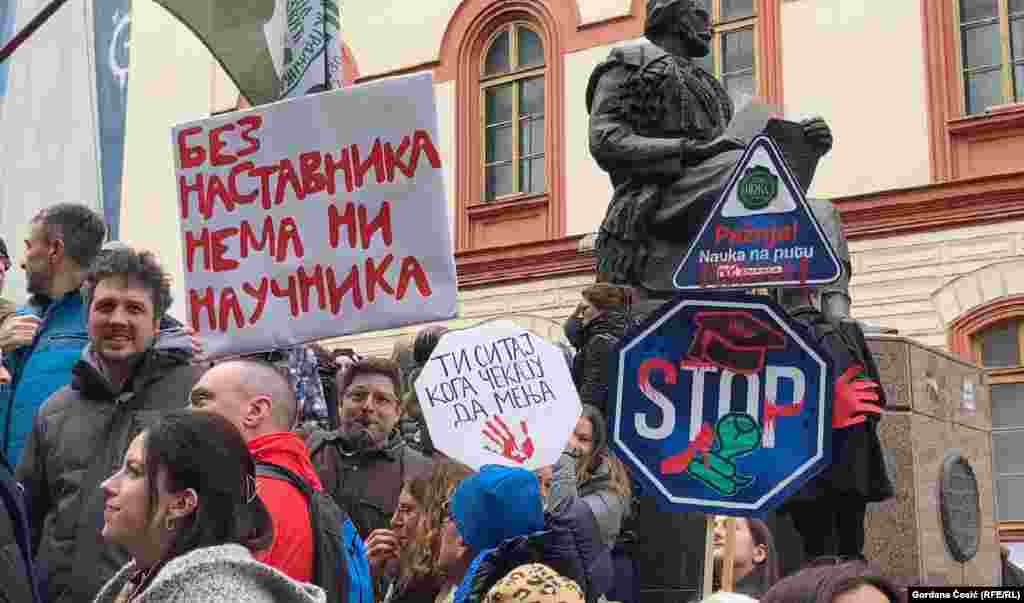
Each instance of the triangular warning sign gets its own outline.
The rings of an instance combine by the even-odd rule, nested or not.
[[[675,273],[673,282],[676,289],[721,288],[797,287],[828,284],[839,280],[842,268],[836,254],[778,149],[769,137],[762,135],[752,141],[699,233]]]

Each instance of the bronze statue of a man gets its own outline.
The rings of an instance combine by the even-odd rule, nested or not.
[[[735,109],[724,87],[694,60],[709,54],[711,37],[709,14],[701,0],[648,0],[645,32],[648,42],[615,49],[591,76],[586,97],[590,121],[589,142],[592,156],[610,175],[615,191],[597,240],[599,281],[632,285],[651,294],[671,292],[671,276],[740,159],[747,142],[726,134]],[[831,131],[822,119],[814,119],[803,123],[804,144],[814,153],[813,164],[832,147]],[[800,184],[807,190],[810,178]]]
[[[592,155],[611,178],[615,192],[597,238],[598,281],[631,286],[655,304],[675,292],[671,278],[736,167],[748,142],[731,135],[745,128],[729,127],[735,112],[725,88],[693,59],[709,54],[711,37],[709,14],[702,0],[647,0],[646,42],[616,49],[591,75],[586,98],[590,121],[589,142]],[[849,254],[836,207],[826,200],[809,200],[809,205],[846,266],[839,282],[824,287],[783,289],[774,292],[791,316],[807,325],[822,346],[829,350],[842,381],[835,397],[833,466],[787,501],[808,554],[862,555],[866,504],[893,496],[876,429],[880,411],[859,409],[860,417],[845,416],[852,381],[873,389],[880,379],[859,323],[849,319]],[[832,132],[821,118],[799,123],[775,122],[770,132],[806,194],[819,159],[832,148]]]

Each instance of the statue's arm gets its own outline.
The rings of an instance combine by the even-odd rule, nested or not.
[[[641,136],[635,132],[626,114],[627,94],[624,83],[631,72],[623,65],[608,70],[601,76],[595,91],[591,107],[589,134],[589,144],[592,156],[605,171],[628,169],[639,175],[669,177],[680,177],[683,172],[683,141],[678,138],[661,138]]]

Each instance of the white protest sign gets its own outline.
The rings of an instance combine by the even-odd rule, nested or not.
[[[422,74],[314,95],[181,125],[172,130],[181,225],[188,323],[201,335],[211,355],[253,352],[290,346],[311,340],[455,317],[457,285],[441,157],[437,149],[437,120],[431,75]]]
[[[564,450],[582,412],[581,404],[562,351],[558,347],[509,321],[495,321],[468,329],[449,332],[443,336],[415,383],[416,392],[433,441],[445,454],[475,469],[490,464],[536,469],[554,464]]]

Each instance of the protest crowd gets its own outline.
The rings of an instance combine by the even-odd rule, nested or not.
[[[644,546],[630,530],[639,489],[609,446],[607,377],[597,370],[630,324],[628,289],[599,283],[589,287],[564,328],[576,354],[566,359],[585,406],[558,463],[533,471],[497,464],[473,470],[441,453],[427,426],[412,382],[449,331],[435,325],[421,329],[410,350],[396,350],[395,358],[362,357],[352,350],[328,351],[318,345],[209,361],[197,334],[166,314],[172,302],[168,277],[155,255],[106,240],[102,217],[81,205],[57,204],[35,216],[20,256],[1,245],[3,274],[17,262],[26,273],[31,302],[20,308],[0,303],[0,346],[4,354],[3,374],[0,546],[4,549],[0,599],[25,602],[292,601],[463,603],[641,601],[631,546]],[[715,601],[770,601],[903,600],[903,590],[861,556],[818,559],[783,579],[771,531],[763,520],[739,518],[735,522],[732,568],[734,587],[711,596]],[[714,528],[715,581],[719,585],[726,538],[724,518]],[[403,375],[396,358],[410,352],[415,368]],[[678,543],[700,555],[704,542]]]

